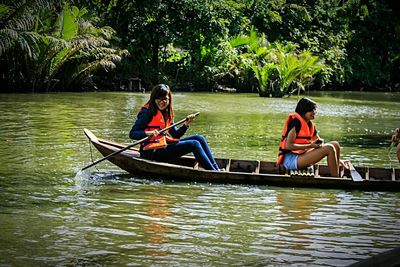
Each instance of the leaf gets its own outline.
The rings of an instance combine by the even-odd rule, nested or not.
[[[63,18],[62,31],[62,35],[61,35],[64,40],[70,40],[77,35],[78,31],[78,25],[76,21],[76,18],[71,10],[67,4],[66,6],[64,6]]]
[[[72,6],[71,8],[71,12],[72,14],[75,18],[79,16],[80,12],[79,8],[75,6]]]
[[[10,7],[6,6],[8,5],[0,4],[0,20],[1,22],[4,18],[5,17],[9,14],[10,10]]]
[[[82,17],[86,14],[88,13],[88,12],[87,8],[83,8],[81,9],[80,9],[78,14],[77,17]]]

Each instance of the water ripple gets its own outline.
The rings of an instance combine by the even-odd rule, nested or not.
[[[0,95],[0,108],[2,124],[0,131],[0,149],[3,153],[0,169],[0,265],[117,266],[128,265],[141,266],[344,266],[400,245],[400,193],[301,189],[258,186],[170,183],[160,180],[142,179],[127,174],[108,162],[103,162],[85,173],[78,172],[82,167],[103,156],[91,148],[81,129],[87,127],[102,137],[123,143],[129,143],[127,134],[136,115],[137,108],[148,98],[148,94],[96,93],[97,94]],[[218,101],[214,101],[215,94],[176,94],[176,115],[180,118],[194,111],[202,111],[189,131],[205,135],[215,155],[235,158],[274,159],[283,121],[289,111],[294,109],[297,98],[273,99],[260,98],[254,95],[230,95],[218,95]],[[377,166],[389,166],[386,147],[391,130],[398,122],[399,112],[398,97],[374,95],[370,99],[354,94],[337,97],[318,94],[312,97],[319,103],[316,124],[319,132],[327,140],[339,140],[343,145],[343,154],[354,162]]]

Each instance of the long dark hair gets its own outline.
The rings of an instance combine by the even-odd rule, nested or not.
[[[317,104],[317,103],[310,99],[305,97],[305,98],[300,99],[299,103],[298,101],[295,111],[295,112],[302,116],[303,116],[308,112],[312,111],[316,108]]]
[[[158,108],[155,102],[156,98],[157,99],[168,97],[169,99],[169,104],[165,110],[163,112],[165,119],[173,120],[174,116],[172,104],[172,93],[169,86],[165,84],[158,84],[153,87],[151,93],[149,101],[145,104],[146,107],[147,105],[151,115],[153,116],[157,114]]]

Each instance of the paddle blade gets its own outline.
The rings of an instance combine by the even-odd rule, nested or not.
[[[352,164],[352,163],[349,162],[350,173],[353,181],[358,182],[362,182],[363,180],[363,178],[361,176],[357,171]]]

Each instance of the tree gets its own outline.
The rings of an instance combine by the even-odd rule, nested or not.
[[[89,20],[84,18],[86,12],[85,8],[80,9],[67,3],[60,7],[53,2],[54,6],[37,1],[23,2],[16,6],[12,0],[8,3],[0,6],[0,17],[3,23],[0,33],[3,37],[1,45],[1,58],[7,68],[2,70],[3,76],[2,84],[6,84],[5,88],[15,87],[24,90],[30,87],[32,91],[53,90],[75,90],[91,84],[91,74],[100,69],[109,70],[115,68],[115,64],[121,61],[122,57],[126,55],[128,51],[110,48],[109,40],[114,36],[113,28],[107,27],[96,28]]]
[[[7,90],[12,86],[23,87],[23,81],[25,81],[27,62],[30,58],[34,58],[38,53],[41,40],[41,36],[33,30],[38,18],[37,10],[48,8],[47,2],[38,0],[26,1],[13,1],[3,1],[0,5],[0,63],[0,80],[1,88]]]

